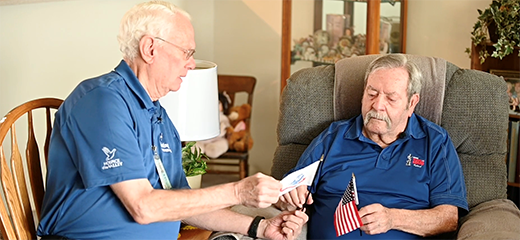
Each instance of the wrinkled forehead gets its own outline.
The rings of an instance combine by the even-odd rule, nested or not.
[[[370,89],[387,93],[396,92],[402,91],[407,92],[408,87],[409,83],[409,76],[405,68],[378,68],[370,73],[365,83],[365,91]]]

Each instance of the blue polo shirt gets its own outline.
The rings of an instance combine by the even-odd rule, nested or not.
[[[109,185],[128,180],[146,178],[156,190],[162,187],[154,162],[152,146],[156,146],[173,188],[189,188],[182,168],[181,157],[181,144],[178,133],[164,110],[157,101],[153,102],[130,68],[125,61],[121,62],[113,72],[81,82],[67,98],[56,113],[50,144],[45,196],[43,201],[41,222],[38,227],[38,235],[58,235],[73,239],[177,239],[181,222],[160,222],[143,225],[136,223],[123,205],[111,189]]]
[[[301,157],[297,165],[292,171],[298,170],[320,159],[321,155],[325,156],[324,161],[314,184],[310,189],[314,200],[308,225],[308,239],[333,239],[337,237],[334,227],[334,212],[351,178],[353,172],[356,177],[356,182],[359,201],[358,209],[374,203],[378,203],[389,208],[409,209],[413,210],[422,209],[429,209],[442,204],[454,205],[466,212],[468,208],[464,178],[459,158],[446,130],[422,117],[413,114],[409,119],[408,124],[403,136],[384,149],[362,134],[363,120],[361,116],[348,120],[334,122],[318,136],[313,140]],[[391,230],[383,234],[374,235],[362,234],[359,229],[339,237],[343,239],[358,239],[362,238],[379,239],[415,239],[421,237],[396,230]]]

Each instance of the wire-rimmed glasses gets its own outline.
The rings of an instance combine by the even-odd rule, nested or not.
[[[172,45],[173,46],[177,48],[185,53],[186,60],[189,60],[194,54],[196,52],[195,49],[187,49],[177,45],[164,39],[159,37],[156,37],[154,38],[165,42]]]

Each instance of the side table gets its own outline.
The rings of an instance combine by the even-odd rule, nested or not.
[[[182,224],[181,227],[178,239],[181,240],[207,240],[212,233],[212,231],[210,231],[198,228],[193,226],[187,225]]]

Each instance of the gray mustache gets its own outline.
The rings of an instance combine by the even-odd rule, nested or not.
[[[391,121],[387,115],[378,113],[372,110],[366,113],[364,120],[364,125],[366,126],[371,119],[374,118],[380,120],[382,120],[386,122],[388,128],[390,128],[391,124]]]

